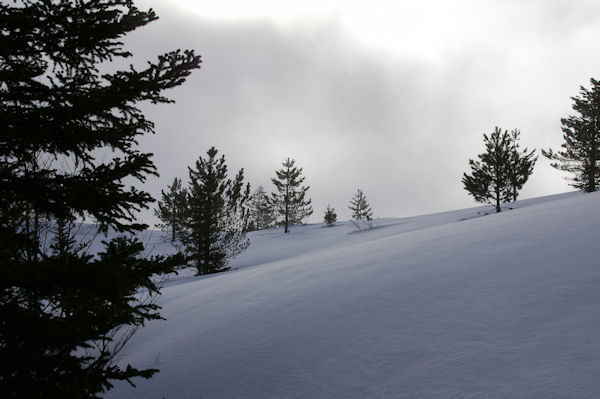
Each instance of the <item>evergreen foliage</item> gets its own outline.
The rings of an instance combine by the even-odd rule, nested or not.
[[[268,196],[263,186],[261,184],[253,193],[248,203],[249,231],[267,229],[275,225],[276,216]]]
[[[542,154],[551,160],[556,161],[551,164],[554,168],[574,174],[574,177],[566,179],[571,181],[570,185],[579,190],[590,192],[596,191],[600,184],[600,81],[591,78],[591,90],[580,86],[580,97],[572,97],[573,103],[572,109],[580,115],[561,119],[564,142],[561,146],[563,150],[556,152],[550,149],[546,151],[542,149]]]
[[[161,198],[158,202],[154,212],[155,214],[161,222],[155,226],[165,231],[171,231],[171,241],[174,242],[180,234],[182,226],[184,214],[187,204],[187,190],[182,187],[181,179],[175,177],[172,184],[167,187],[168,193],[161,189]]]
[[[471,175],[463,174],[462,181],[466,190],[479,202],[493,204],[497,212],[501,212],[500,203],[516,200],[519,190],[528,179],[533,170],[534,165],[537,158],[533,156],[535,149],[530,152],[526,149],[521,153],[518,149],[518,141],[520,133],[517,129],[510,134],[496,127],[494,132],[490,136],[483,134],[486,148],[486,152],[478,155],[479,161],[469,160],[471,168]]]
[[[354,197],[352,198],[348,207],[352,212],[351,218],[358,221],[363,220],[369,221],[372,220],[373,213],[370,206],[367,201],[366,197],[361,189],[358,189]]]
[[[311,204],[311,199],[306,199],[306,194],[310,186],[301,186],[305,179],[302,175],[302,168],[295,167],[295,160],[288,158],[282,164],[282,168],[275,171],[276,177],[271,179],[277,190],[278,191],[271,194],[271,201],[277,211],[282,218],[280,222],[284,227],[284,232],[288,234],[290,225],[301,223],[306,218],[310,216],[313,212]]]
[[[131,380],[135,377],[149,377],[158,370],[118,366],[114,358],[130,334],[147,320],[161,318],[152,299],[159,291],[153,275],[170,271],[182,259],[142,259],[143,245],[134,239],[119,238],[106,243],[106,250],[94,258],[77,249],[68,224],[86,217],[95,220],[105,230],[110,227],[121,232],[135,232],[148,226],[136,221],[137,212],[153,201],[148,193],[124,185],[125,180],[144,182],[147,176],[157,172],[149,154],[138,151],[136,147],[138,136],[153,132],[154,127],[137,106],[138,102],[166,103],[171,101],[160,93],[167,89],[180,85],[201,60],[191,51],[175,51],[159,56],[158,61],[139,71],[131,67],[127,70],[100,74],[99,64],[130,56],[121,43],[123,35],[156,19],[154,11],[140,11],[129,1],[22,0],[0,3],[0,132],[0,179],[2,187],[0,201],[0,388],[2,398],[94,398],[111,388],[113,380]],[[47,226],[55,226],[54,241],[50,249],[40,245],[39,237]]]
[[[522,152],[519,149],[520,130],[515,129],[510,132],[511,146],[511,165],[508,171],[508,177],[510,189],[510,201],[517,201],[518,193],[527,181],[532,172],[538,157],[535,154],[535,149],[530,151],[526,147]]]
[[[181,240],[186,249],[189,259],[196,268],[198,275],[220,272],[230,269],[226,265],[229,259],[236,256],[248,247],[249,241],[245,233],[245,228],[247,221],[247,215],[245,211],[245,204],[250,194],[250,184],[244,185],[243,178],[243,169],[239,171],[233,180],[227,178],[227,167],[225,163],[225,157],[217,158],[218,150],[212,146],[207,152],[207,159],[200,157],[193,168],[189,167],[189,186],[185,219],[181,236]]]
[[[331,207],[331,205],[328,205],[325,211],[324,217],[324,221],[329,227],[334,226],[337,220],[337,215],[335,212],[335,208]]]

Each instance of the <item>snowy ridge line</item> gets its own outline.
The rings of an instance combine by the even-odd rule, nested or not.
[[[349,221],[338,222],[334,227],[327,227],[322,223],[315,223],[291,226],[291,233],[284,235],[281,227],[250,232],[248,235],[251,241],[250,247],[241,255],[232,261],[230,265],[233,269],[225,273],[238,272],[246,268],[259,266],[264,267],[270,264],[308,254],[337,246],[341,248],[354,245],[357,240],[363,243],[380,239],[382,235],[386,237],[394,237],[424,229],[460,222],[491,215],[492,206],[488,205],[423,215],[398,218],[376,218],[377,226],[371,229],[361,232],[356,231]],[[504,206],[510,211],[570,197],[581,195],[580,191],[522,200]],[[177,285],[220,276],[221,274],[201,276],[196,276],[193,268],[180,270],[178,275],[169,276],[165,286]],[[164,232],[152,231],[145,231],[145,236],[158,237],[161,241],[156,245],[163,250],[172,244],[163,238]],[[319,240],[313,239],[315,234],[319,235]],[[268,253],[261,253],[268,247]],[[151,254],[161,253],[159,249]]]

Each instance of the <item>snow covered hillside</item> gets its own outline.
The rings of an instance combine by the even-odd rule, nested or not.
[[[250,248],[231,264],[238,270],[205,277],[182,276],[171,281],[164,289],[160,301],[166,321],[151,322],[132,339],[121,357],[137,367],[158,368],[162,371],[150,380],[136,380],[137,389],[121,383],[105,396],[112,398],[491,398],[600,398],[600,193],[571,193],[519,202],[519,209],[483,216],[484,207],[409,218],[380,220],[378,228],[355,234],[347,223],[329,229],[320,225],[296,226],[287,236],[279,229],[252,233]]]

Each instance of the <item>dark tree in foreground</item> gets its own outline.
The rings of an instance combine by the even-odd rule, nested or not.
[[[0,3],[0,178],[1,185],[0,208],[0,390],[2,398],[83,398],[98,397],[112,386],[111,381],[150,376],[157,371],[118,366],[114,358],[127,336],[146,321],[160,317],[156,304],[142,300],[159,292],[153,274],[171,271],[178,259],[145,259],[140,256],[145,247],[134,239],[118,238],[106,243],[105,251],[94,257],[79,251],[68,226],[73,220],[92,219],[106,229],[132,233],[147,227],[136,221],[136,213],[153,201],[147,193],[125,185],[133,181],[144,183],[146,176],[157,173],[150,154],[140,152],[136,145],[140,135],[153,132],[154,126],[136,106],[141,101],[160,103],[170,102],[160,93],[182,83],[192,70],[199,67],[200,59],[190,51],[176,51],[164,54],[141,70],[130,69],[102,75],[98,70],[100,64],[130,56],[120,43],[125,34],[156,19],[153,11],[140,11],[129,1],[22,0]],[[53,231],[53,244],[47,249],[39,241],[44,220]]]
[[[325,211],[324,216],[324,221],[329,227],[334,226],[337,220],[337,215],[335,212],[335,208],[331,207],[331,205],[328,205]]]
[[[354,197],[352,198],[348,207],[352,212],[351,218],[358,221],[363,220],[369,221],[372,220],[373,213],[370,206],[367,201],[366,197],[361,189],[358,189]]]
[[[295,224],[302,223],[302,221],[313,213],[310,199],[306,199],[306,194],[310,186],[301,186],[305,179],[302,175],[302,168],[295,167],[295,160],[288,158],[282,164],[284,167],[276,171],[276,177],[271,179],[277,190],[277,193],[272,193],[272,201],[282,219],[281,223],[284,227],[284,232],[288,234],[290,225]]]
[[[162,222],[155,226],[165,231],[171,231],[171,241],[174,242],[179,236],[181,232],[185,208],[186,208],[187,192],[182,186],[181,179],[175,177],[172,184],[168,186],[168,192],[161,190],[161,198],[158,202],[154,212],[156,217]]]
[[[195,165],[195,169],[189,167],[189,185],[184,227],[181,236],[181,241],[185,245],[189,260],[197,269],[197,275],[220,272],[228,269],[226,265],[229,259],[239,254],[248,247],[249,241],[245,233],[246,219],[245,204],[250,194],[250,184],[244,185],[242,168],[233,180],[228,179],[225,157],[217,158],[218,151],[213,147],[208,150],[206,159],[200,157]]]
[[[554,161],[551,165],[560,170],[572,173],[574,177],[566,179],[571,181],[570,185],[585,192],[592,192],[597,190],[600,184],[600,81],[591,78],[591,90],[580,86],[580,97],[572,97],[573,103],[572,107],[579,115],[561,119],[564,142],[561,146],[563,150],[556,152],[550,149],[541,151],[544,156]]]
[[[276,216],[268,196],[263,186],[259,186],[252,195],[248,203],[248,219],[249,217],[248,228],[249,231],[267,229],[274,226],[276,220]]]
[[[496,212],[501,212],[501,203],[516,199],[519,190],[527,180],[533,169],[534,164],[537,158],[533,157],[534,150],[519,152],[517,143],[519,132],[515,131],[511,134],[496,127],[494,132],[489,136],[483,134],[486,152],[478,155],[479,161],[469,160],[471,174],[463,174],[462,181],[466,190],[479,202],[495,205]]]

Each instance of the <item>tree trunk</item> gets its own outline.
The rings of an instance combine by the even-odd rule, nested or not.
[[[500,192],[498,187],[496,187],[496,212],[499,213],[501,212],[500,201]]]
[[[286,194],[284,198],[285,204],[285,226],[284,233],[288,233],[289,213],[289,194],[288,187],[286,187]]]
[[[284,233],[288,233],[288,221],[289,221],[288,217],[289,207],[288,209],[288,204],[286,204],[285,215],[285,226]]]
[[[588,192],[592,192],[596,191],[596,180],[595,182],[597,168],[596,163],[596,141],[593,139],[590,154],[590,166],[588,172],[588,181],[586,191]]]

